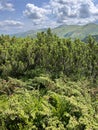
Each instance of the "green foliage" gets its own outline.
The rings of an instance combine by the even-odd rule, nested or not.
[[[26,38],[17,38],[13,37],[11,38],[7,36],[2,36],[1,38],[0,51],[0,76],[3,78],[7,78],[8,76],[17,78],[24,77],[32,78],[39,75],[41,73],[51,73],[52,77],[55,78],[59,77],[61,73],[68,76],[69,77],[74,80],[77,80],[83,78],[87,78],[91,80],[92,82],[97,83],[98,77],[98,44],[93,38],[89,36],[88,41],[88,43],[86,44],[82,42],[78,39],[75,39],[75,41],[71,41],[71,39],[61,39],[57,37],[58,36],[52,34],[51,29],[47,29],[47,33],[42,32],[37,34],[37,38],[36,39],[32,39],[28,37]]]
[[[26,38],[20,38],[5,36],[4,35],[0,36],[0,130],[53,130],[97,130],[98,128],[98,75],[98,43],[91,37],[88,38],[88,43],[85,44],[78,39],[71,41],[71,39],[61,39],[56,36],[52,34],[51,29],[48,29],[46,33],[42,32],[37,34],[37,38],[33,39],[28,37]]]
[[[9,95],[13,94],[15,89],[23,87],[27,86],[26,85],[25,83],[17,79],[15,79],[8,77],[8,80],[2,79],[0,79],[0,94],[5,94]]]
[[[39,76],[41,77],[36,77],[32,82],[32,84],[36,83],[39,87],[39,83],[43,83],[44,86],[43,90],[48,87],[47,93],[42,94],[41,88],[39,89],[38,87],[35,91],[35,85],[34,87],[33,85],[34,89],[30,90],[28,89],[30,84],[26,84],[29,86],[26,88],[22,87],[15,90],[14,93],[7,98],[6,95],[0,102],[0,120],[1,128],[10,130],[14,129],[19,130],[24,130],[22,129],[29,130],[27,129],[33,130],[31,129],[40,130],[49,130],[51,129],[56,130],[56,129],[60,130],[62,129],[71,130],[75,129],[76,130],[86,130],[93,129],[97,130],[98,129],[97,120],[97,114],[95,118],[95,113],[96,113],[92,104],[91,98],[89,93],[88,92],[88,87],[89,83],[87,81],[77,82],[68,81],[65,83],[66,77],[64,80],[63,78],[55,79],[55,81],[53,81],[46,76],[47,77]],[[53,86],[52,90],[49,86],[49,83],[51,87]],[[3,108],[4,103],[3,102],[7,103],[6,104]]]

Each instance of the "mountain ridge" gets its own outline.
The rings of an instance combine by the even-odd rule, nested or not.
[[[58,36],[64,38],[71,38],[73,39],[78,38],[82,40],[84,40],[88,35],[97,36],[95,37],[97,41],[98,39],[98,35],[97,37],[98,33],[98,24],[92,23],[84,25],[61,25],[57,27],[52,29],[52,32]],[[42,28],[44,29],[30,30],[25,32],[14,34],[11,36],[15,35],[17,37],[24,37],[28,36],[32,37],[36,37],[37,32],[46,32],[47,28]]]

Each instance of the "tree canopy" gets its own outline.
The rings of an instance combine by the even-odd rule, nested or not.
[[[52,34],[50,27],[46,32],[42,32],[37,34],[36,38],[27,37],[23,38],[11,37],[7,35],[1,35],[0,38],[0,129],[3,130],[57,130],[97,130],[98,128],[98,44],[90,35],[86,43],[85,43],[76,38],[73,42],[69,37],[68,39],[60,38],[54,34]]]

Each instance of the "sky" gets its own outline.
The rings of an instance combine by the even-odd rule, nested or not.
[[[91,23],[98,23],[98,0],[0,0],[0,34],[11,34],[15,33],[24,32],[28,30],[33,30],[42,28],[46,28],[50,27],[53,28],[63,24],[66,25],[83,25]]]

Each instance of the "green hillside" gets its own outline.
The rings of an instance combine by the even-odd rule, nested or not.
[[[53,33],[54,33],[61,37],[70,37],[75,31],[80,29],[82,27],[75,25],[63,25],[58,27],[54,29],[53,28]]]
[[[64,38],[68,38],[69,37],[73,39],[78,38],[82,39],[81,40],[85,39],[88,35],[93,35],[91,36],[95,35],[94,36],[96,35],[98,38],[97,34],[98,36],[98,25],[96,24],[89,24],[85,25],[80,25],[82,26],[78,25],[62,25],[53,29],[52,28],[52,32],[60,37]],[[36,37],[37,32],[47,31],[46,30],[46,29],[41,29],[37,30],[31,30],[23,33],[15,34],[15,35],[19,37],[19,36],[26,37],[24,36]],[[98,39],[97,37],[96,41]]]
[[[32,37],[36,37],[37,33],[40,32],[46,32],[47,29],[39,29],[37,30],[30,30],[25,32],[13,34],[10,36],[23,37],[29,36]]]
[[[61,26],[57,28],[53,29],[53,32],[57,34],[58,36],[68,38],[69,37],[73,39],[78,38],[82,39],[82,40],[89,35],[98,35],[98,25],[94,24],[88,24],[83,26],[75,25],[66,25],[68,26],[64,25],[66,26]]]

